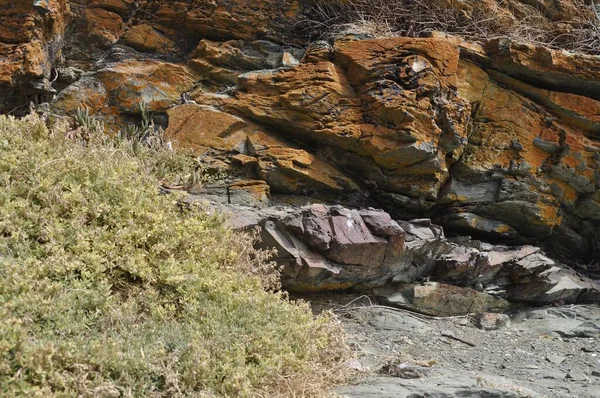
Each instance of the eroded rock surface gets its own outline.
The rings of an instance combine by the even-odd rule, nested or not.
[[[285,289],[298,293],[354,291],[369,295],[369,302],[337,306],[359,354],[355,367],[379,372],[361,384],[338,390],[346,397],[426,396],[439,397],[597,396],[600,327],[597,307],[573,307],[571,303],[600,303],[600,83],[600,58],[502,38],[470,42],[444,33],[430,32],[428,37],[374,38],[359,32],[323,41],[309,42],[306,20],[314,17],[313,2],[297,0],[0,0],[0,112],[23,115],[33,106],[51,119],[70,118],[84,106],[113,133],[139,122],[142,103],[176,149],[192,149],[204,171],[219,177],[192,194],[190,200],[209,200],[233,216],[228,221],[235,229],[261,228],[262,248],[276,248]],[[439,1],[435,4],[466,23],[488,20],[508,36],[534,13],[542,34],[557,46],[590,50],[589,42],[578,43],[587,22],[598,18],[592,9],[575,0]],[[514,306],[547,304],[563,306],[514,312]],[[427,315],[405,315],[405,309]],[[380,363],[391,355],[398,361]],[[461,318],[438,319],[452,314]]]
[[[361,192],[370,192],[362,203],[378,203],[398,217],[408,218],[429,216],[451,231],[502,241],[540,243],[553,253],[580,260],[597,258],[598,202],[598,102],[584,88],[586,83],[574,84],[569,92],[552,91],[552,84],[543,84],[516,71],[529,70],[532,75],[559,81],[566,78],[568,65],[579,65],[588,71],[592,56],[570,56],[556,51],[501,42],[504,47],[521,49],[520,55],[503,61],[498,49],[499,41],[489,43],[487,49],[468,47],[451,39],[398,39],[340,41],[323,53],[323,48],[308,49],[305,61],[296,67],[248,73],[239,76],[239,90],[234,97],[214,99],[217,106],[267,127],[270,133],[305,142],[338,169],[361,184]],[[555,64],[557,77],[541,72]],[[593,81],[593,68],[588,78],[584,73],[579,79]],[[542,61],[539,52],[544,52],[551,61]],[[202,93],[197,101],[207,99]]]
[[[454,397],[600,397],[597,387],[600,375],[597,370],[600,347],[598,338],[600,310],[597,306],[572,306],[510,312],[510,322],[490,331],[478,327],[478,317],[437,318],[420,316],[377,306],[375,302],[350,296],[339,299],[324,295],[314,301],[327,304],[312,304],[315,309],[327,308],[339,313],[350,340],[357,352],[357,358],[350,366],[367,374],[353,385],[341,387],[337,391],[341,396],[350,398],[435,397],[443,398]],[[390,366],[407,370],[418,369],[419,372],[389,372]],[[565,334],[568,329],[575,332]]]
[[[512,303],[544,304],[557,303],[592,303],[600,301],[600,283],[582,276],[567,266],[548,257],[539,247],[529,246],[512,247],[488,244],[468,238],[446,238],[442,227],[434,224],[428,219],[396,222],[387,212],[372,209],[352,210],[340,206],[312,205],[298,208],[282,206],[262,210],[249,207],[218,207],[230,215],[229,224],[235,228],[249,230],[257,226],[261,227],[261,247],[277,249],[276,261],[282,265],[282,283],[287,290],[304,293],[354,289],[371,292],[390,305],[411,309],[434,315],[455,315],[491,311],[503,311]]]
[[[0,4],[0,110],[7,111],[22,106],[15,98],[39,99],[55,92],[51,84],[53,66],[59,59],[65,43],[65,33],[71,17],[69,5],[67,0],[55,0],[37,1],[19,0],[15,1],[3,0]]]
[[[291,69],[244,75],[238,95],[222,105],[261,123],[271,125],[282,134],[318,144],[321,152],[337,167],[365,184],[372,198],[398,216],[406,217],[428,215],[452,230],[495,239],[547,242],[557,253],[596,256],[598,224],[594,212],[598,187],[598,145],[595,116],[598,103],[583,90],[563,94],[536,87],[495,70],[496,54],[491,50],[479,58],[479,64],[459,59],[460,48],[447,39],[401,39],[343,41],[332,48],[334,62],[318,59]],[[585,62],[591,57],[573,57],[570,62]],[[530,64],[522,55],[519,59],[522,68]],[[524,54],[537,59],[534,49]],[[558,58],[560,53],[544,50]]]

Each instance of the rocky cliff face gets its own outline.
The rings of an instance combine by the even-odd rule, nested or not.
[[[332,202],[354,207],[382,207],[395,219],[430,218],[445,228],[447,235],[468,235],[493,242],[541,245],[549,254],[593,274],[600,266],[600,57],[573,53],[502,38],[475,43],[436,32],[420,38],[371,38],[352,33],[330,41],[305,42],[302,29],[311,13],[311,2],[296,0],[221,1],[45,0],[0,1],[0,110],[15,113],[27,111],[30,102],[50,104],[42,108],[58,117],[72,116],[78,107],[86,107],[115,131],[139,118],[139,103],[144,102],[175,145],[192,148],[212,170],[228,173],[233,180],[230,187],[244,203],[266,206],[272,199],[290,202]],[[570,24],[557,25],[571,17],[573,1],[541,2],[548,22],[568,31]],[[514,18],[531,1],[513,1],[505,16]],[[385,237],[375,236],[373,244],[378,247]],[[215,186],[211,192],[225,192],[225,187]]]
[[[3,0],[0,5],[0,109],[8,112],[13,105],[20,107],[22,99],[31,98],[39,101],[39,95],[48,96],[57,91],[51,86],[52,68],[59,60],[65,40],[65,34],[71,15],[68,0],[18,1]]]

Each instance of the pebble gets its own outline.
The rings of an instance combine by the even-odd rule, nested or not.
[[[505,327],[510,325],[510,318],[508,315],[495,313],[482,313],[477,315],[477,325],[480,329],[487,330],[496,330],[500,328]]]
[[[573,381],[584,381],[588,380],[588,377],[583,374],[584,373],[578,372],[568,372],[565,377]]]
[[[546,359],[550,362],[554,364],[560,364],[566,360],[566,357],[551,353],[546,356]]]

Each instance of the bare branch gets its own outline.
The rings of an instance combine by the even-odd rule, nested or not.
[[[494,7],[489,7],[488,2],[455,2],[447,0],[316,0],[314,8],[315,20],[308,21],[306,29],[318,33],[322,36],[336,37],[351,33],[365,34],[374,37],[406,36],[413,37],[425,37],[435,30],[460,36],[471,41],[482,42],[495,38],[506,37],[519,42],[526,42],[551,48],[595,54],[600,54],[600,10],[593,1],[589,6],[584,0],[573,0],[574,9],[568,20],[557,21],[549,19],[547,10],[533,7],[520,2],[512,2],[504,0],[496,0]]]

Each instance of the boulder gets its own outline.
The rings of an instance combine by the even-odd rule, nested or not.
[[[284,134],[327,145],[340,152],[341,156],[332,153],[331,158],[342,168],[390,191],[424,196],[433,199],[448,176],[448,165],[459,158],[466,141],[466,127],[469,119],[470,105],[456,94],[455,88],[459,51],[455,44],[445,40],[394,38],[395,39],[339,42],[334,48],[334,62],[317,59],[313,62],[302,63],[293,69],[260,71],[239,76],[239,95],[225,105],[232,111],[244,114],[259,122],[274,125]]]
[[[173,55],[178,53],[178,49],[175,43],[161,31],[148,24],[141,24],[135,26],[128,30],[122,37],[124,43],[139,51],[161,54],[169,54]]]
[[[375,294],[385,303],[389,305],[404,308],[434,316],[455,316],[488,311],[502,311],[509,307],[508,301],[473,289],[432,282],[427,283],[402,285],[396,288],[375,289]]]
[[[124,22],[120,15],[114,12],[101,8],[89,8],[84,10],[82,17],[82,26],[79,35],[84,36],[89,44],[104,49],[110,48],[110,46],[119,40],[124,30]]]
[[[301,291],[321,291],[346,289],[355,286],[381,285],[389,275],[386,270],[395,267],[404,254],[404,230],[383,212],[377,223],[373,222],[377,215],[373,210],[365,215],[366,222],[359,211],[346,209],[338,206],[312,205],[282,219],[265,223],[263,246],[268,247],[273,244],[278,251],[278,262],[285,265],[282,276],[284,285],[290,290]]]
[[[507,314],[491,313],[481,313],[476,315],[476,324],[480,329],[487,330],[495,330],[506,327],[510,326],[510,318]]]
[[[214,158],[223,160],[231,164],[226,166],[242,171],[247,177],[265,181],[273,193],[290,193],[312,195],[318,192],[322,196],[339,197],[359,190],[358,185],[320,157],[298,148],[291,143],[278,138],[267,130],[261,128],[253,123],[214,108],[191,103],[171,108],[167,113],[169,120],[165,134],[166,138],[173,141],[176,147],[192,149],[196,154],[201,155],[203,162],[208,162]]]
[[[598,60],[596,56],[558,51],[541,46],[527,43],[518,43],[505,39],[495,39],[488,42],[485,47],[486,52],[489,57],[491,67],[518,79],[539,86],[562,92],[568,92],[600,100],[599,83],[600,72],[597,67]]]
[[[549,258],[539,247],[491,245],[466,238],[447,239],[442,228],[428,219],[395,222],[385,211],[371,209],[355,210],[342,207],[316,204],[302,207],[277,206],[271,209],[241,209],[237,207],[220,207],[231,214],[230,225],[247,230],[255,226],[263,227],[261,248],[277,250],[276,261],[282,265],[282,281],[284,288],[297,292],[310,292],[344,290],[350,288],[366,291],[373,291],[389,303],[434,314],[460,314],[496,311],[506,308],[508,302],[541,305],[555,303],[592,303],[600,301],[600,283],[577,273],[567,266]]]
[[[202,153],[210,150],[233,151],[240,153],[246,153],[247,133],[243,133],[249,125],[242,119],[220,111],[214,108],[195,104],[185,104],[171,108],[167,112],[169,122],[165,134],[165,138],[173,141],[176,147],[188,148],[192,149],[197,153]]]
[[[102,119],[110,130],[116,130],[124,128],[127,116],[140,114],[140,105],[145,102],[148,112],[165,112],[175,105],[180,103],[182,94],[192,89],[196,77],[194,73],[184,65],[152,60],[128,60],[120,62],[110,63],[96,72],[88,73],[79,80],[65,88],[56,98],[52,104],[54,110],[59,113],[66,114],[74,114],[78,108],[88,108],[91,115]]]
[[[191,55],[188,65],[207,79],[215,83],[234,85],[239,83],[239,76],[246,72],[293,66],[298,64],[304,53],[302,49],[287,46],[264,40],[247,41],[239,40],[231,40],[223,42],[218,42],[202,39]]]

